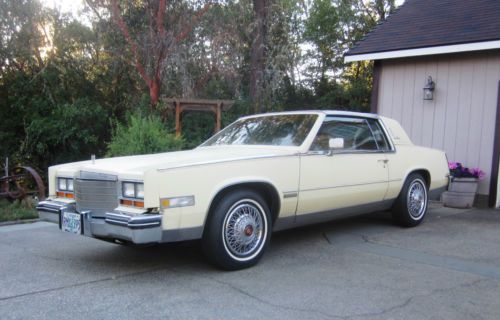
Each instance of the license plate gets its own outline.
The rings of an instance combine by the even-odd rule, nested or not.
[[[81,234],[81,228],[82,222],[81,215],[77,213],[67,212],[62,212],[61,229],[64,231],[77,234]]]

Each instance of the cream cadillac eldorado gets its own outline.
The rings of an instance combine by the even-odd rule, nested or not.
[[[118,243],[148,244],[201,239],[203,250],[210,261],[225,269],[239,269],[256,264],[263,254],[274,231],[330,220],[337,217],[391,209],[394,220],[404,227],[416,226],[424,219],[429,198],[438,197],[448,184],[449,170],[444,152],[413,145],[401,126],[395,121],[378,115],[336,111],[304,111],[264,114],[244,117],[231,124],[194,150],[93,160],[53,166],[49,168],[49,199],[38,204],[37,209],[41,218],[58,223],[61,230]]]

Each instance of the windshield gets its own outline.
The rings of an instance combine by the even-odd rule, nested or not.
[[[205,142],[202,146],[227,145],[262,145],[285,146],[299,146],[303,143],[318,117],[314,114],[287,114],[285,115],[274,115],[243,119],[232,124]]]

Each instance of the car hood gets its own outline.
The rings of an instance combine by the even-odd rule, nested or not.
[[[257,147],[253,146],[216,146],[212,147],[200,147],[192,150],[144,155],[140,155],[110,158],[98,159],[94,161],[85,161],[66,164],[51,167],[51,169],[57,171],[58,175],[63,175],[72,176],[79,171],[84,171],[111,174],[127,174],[127,176],[140,176],[149,170],[164,170],[181,167],[211,163],[266,157],[292,155],[298,153],[295,148],[268,147],[262,146]]]

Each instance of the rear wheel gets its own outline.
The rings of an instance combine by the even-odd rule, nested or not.
[[[261,257],[270,240],[271,220],[268,206],[259,194],[250,190],[237,190],[226,195],[217,203],[207,222],[202,244],[203,250],[208,259],[217,265],[228,270],[233,270],[245,268],[255,265]]]
[[[422,175],[414,173],[409,175],[396,201],[392,210],[393,219],[400,225],[406,227],[413,227],[419,225],[424,218],[427,211],[428,195],[427,185]]]

